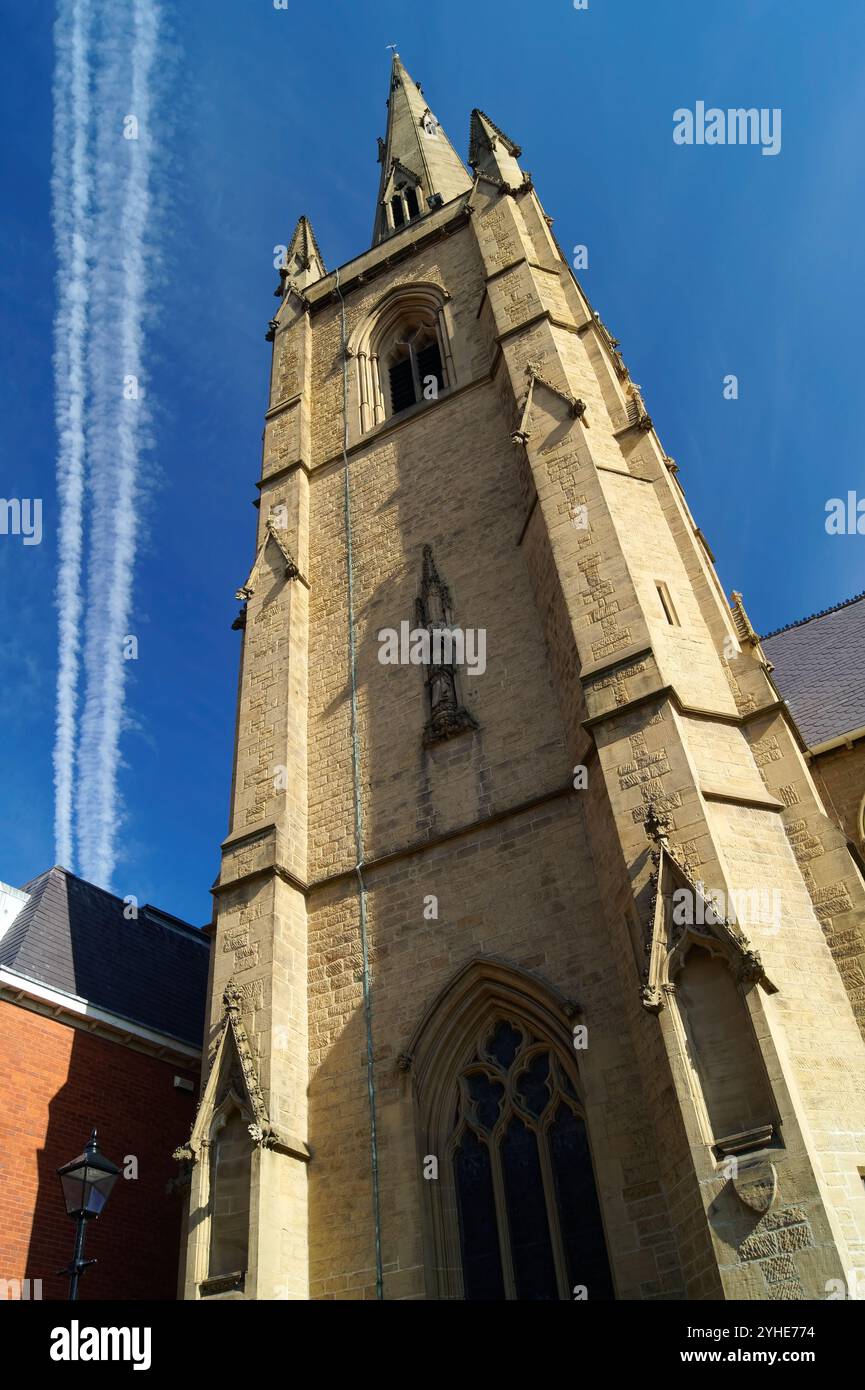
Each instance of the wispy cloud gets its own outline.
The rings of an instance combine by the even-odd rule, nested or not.
[[[60,675],[58,683],[58,857],[70,862],[72,808],[74,803],[77,864],[85,878],[109,886],[114,868],[121,809],[118,793],[118,773],[124,713],[125,670],[123,640],[130,628],[140,482],[140,458],[145,437],[144,370],[144,325],[150,297],[150,225],[153,148],[151,123],[160,16],[155,0],[133,0],[131,7],[112,0],[61,0],[61,18],[86,34],[80,61],[82,89],[89,92],[89,108],[79,111],[85,123],[83,164],[69,166],[69,185],[55,190],[55,198],[83,210],[83,323],[81,343],[58,335],[57,366],[58,383],[79,348],[86,385],[80,431],[75,435],[74,484],[65,485],[73,506],[61,525],[71,547],[59,588],[60,628]],[[75,688],[80,666],[82,616],[85,692],[75,761]],[[82,521],[87,521],[86,610],[82,604]],[[81,499],[82,451],[86,456],[86,518]],[[61,481],[74,471],[65,463]],[[63,159],[60,140],[54,154]]]

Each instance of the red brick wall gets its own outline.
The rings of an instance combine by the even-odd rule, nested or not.
[[[170,1152],[188,1137],[197,1095],[199,1072],[137,1052],[0,1000],[0,1278],[43,1279],[43,1299],[66,1299],[69,1283],[55,1274],[72,1259],[75,1223],[66,1215],[56,1169],[82,1151],[95,1124],[101,1151],[121,1168],[127,1154],[138,1158],[138,1179],[118,1178],[104,1214],[88,1226],[85,1256],[99,1259],[81,1278],[80,1299],[172,1299],[176,1297],[182,1199],[166,1192],[166,1183],[180,1172]],[[195,1093],[176,1090],[172,1084],[175,1073],[194,1081]]]

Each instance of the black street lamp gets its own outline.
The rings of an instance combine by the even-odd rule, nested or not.
[[[57,1272],[70,1278],[69,1301],[77,1300],[79,1278],[84,1269],[97,1261],[83,1259],[86,1223],[100,1216],[121,1170],[100,1153],[96,1142],[97,1133],[95,1127],[83,1153],[57,1170],[60,1180],[67,1212],[77,1223],[73,1261],[69,1267]]]

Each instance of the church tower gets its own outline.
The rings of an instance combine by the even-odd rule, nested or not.
[[[327,272],[309,220],[299,218],[281,275],[251,572],[238,590],[241,653],[231,819],[216,887],[206,1082],[191,1139],[178,1153],[191,1170],[185,1298],[822,1299],[865,1263],[865,886],[842,833],[821,804],[795,727],[738,594],[728,604],[678,478],[616,342],[575,281],[515,142],[481,111],[471,113],[468,171],[400,57],[394,55],[371,248]]]

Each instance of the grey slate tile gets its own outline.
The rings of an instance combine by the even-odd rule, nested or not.
[[[865,594],[861,594],[836,607],[769,634],[761,640],[766,655],[774,666],[773,677],[782,695],[787,701],[807,744],[812,747],[865,726]]]
[[[209,942],[199,930],[148,905],[139,909],[137,919],[126,920],[122,900],[56,866],[23,887],[31,896],[0,943],[0,964],[50,987],[80,996],[92,1004],[196,1046],[201,1046],[204,1029]]]

